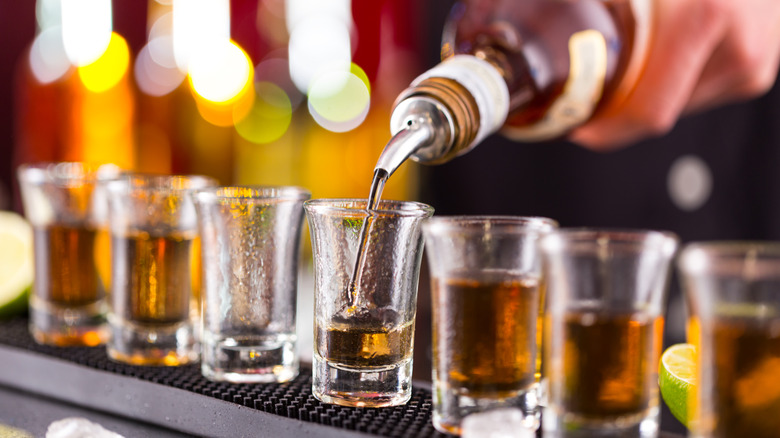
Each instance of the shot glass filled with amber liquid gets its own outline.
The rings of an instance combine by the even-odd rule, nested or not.
[[[638,230],[561,229],[544,237],[540,242],[544,273],[548,285],[545,317],[543,382],[548,398],[543,417],[543,435],[554,437],[657,437],[659,428],[658,365],[662,344],[663,316],[670,264],[677,247],[677,238],[670,233]]]
[[[195,329],[198,325],[200,281],[200,243],[192,194],[194,190],[216,185],[216,181],[206,177],[196,176],[131,175],[109,183],[112,262],[112,288],[108,321],[112,335],[107,347],[109,357],[115,360],[136,365],[180,365],[192,362],[198,358]]]
[[[780,312],[780,245],[776,242],[696,242],[685,246],[678,261],[681,283],[689,305],[689,342],[695,345],[698,359],[696,392],[693,400],[689,400],[691,436],[699,438],[715,438],[738,437],[765,438],[780,436]]]
[[[120,170],[114,166],[71,162],[26,164],[19,167],[18,173],[25,214],[34,229],[35,280],[30,300],[30,330],[36,342],[58,346],[95,346],[106,342],[108,333],[105,324],[107,290],[110,282],[110,247],[106,218],[105,183],[118,177]]]
[[[539,427],[539,408],[537,388],[537,370],[539,343],[537,335],[538,317],[544,291],[537,245],[539,238],[557,228],[557,222],[546,218],[499,216],[456,216],[431,218],[423,226],[432,283],[433,357],[434,426],[438,431],[460,435],[463,418],[470,414],[498,408],[519,408],[523,413],[525,426],[534,429]]]

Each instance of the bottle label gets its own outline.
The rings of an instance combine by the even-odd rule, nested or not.
[[[585,30],[573,34],[569,40],[570,66],[570,72],[562,93],[553,103],[543,118],[538,122],[530,126],[522,127],[508,126],[504,128],[503,132],[506,136],[516,140],[527,141],[541,141],[557,137],[563,134],[588,120],[591,116],[602,95],[605,81],[607,66],[607,48],[606,41],[602,34],[595,30]]]

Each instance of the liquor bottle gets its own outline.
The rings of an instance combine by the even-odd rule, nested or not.
[[[385,179],[409,157],[419,162],[435,164],[445,162],[470,150],[489,135],[500,130],[507,136],[518,141],[537,141],[559,137],[591,118],[596,111],[618,103],[630,92],[640,72],[648,43],[651,8],[650,0],[464,0],[454,6],[445,26],[442,48],[442,62],[417,78],[397,98],[391,118],[392,137],[377,161],[375,178]]]

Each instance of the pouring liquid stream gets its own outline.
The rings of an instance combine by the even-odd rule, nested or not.
[[[350,281],[346,291],[348,307],[352,309],[356,308],[361,301],[361,295],[363,292],[359,288],[366,260],[366,255],[369,237],[375,214],[375,211],[380,201],[382,192],[389,175],[388,171],[380,167],[375,170],[366,207],[366,216],[361,227],[359,238],[359,245],[355,265],[353,269]]]

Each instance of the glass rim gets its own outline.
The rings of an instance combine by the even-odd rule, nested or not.
[[[304,202],[304,209],[308,212],[314,212],[319,214],[328,215],[354,216],[357,212],[361,215],[367,214],[366,204],[369,201],[365,198],[318,198],[308,200]],[[384,200],[380,200],[378,208],[371,211],[375,214],[382,216],[405,217],[417,217],[421,218],[430,217],[434,212],[434,208],[430,205],[415,201]]]
[[[280,185],[276,186],[252,185],[233,185],[227,186],[206,187],[194,190],[193,195],[194,199],[198,202],[213,202],[219,200],[246,201],[304,201],[311,198],[311,192],[307,189],[297,186],[288,186]],[[244,191],[249,192],[245,195],[237,193],[233,194],[227,193],[231,191]]]
[[[450,232],[457,232],[463,234],[483,234],[489,230],[493,232],[513,234],[546,233],[555,231],[559,226],[558,222],[551,218],[539,216],[486,215],[445,215],[430,217],[423,225],[423,231],[434,234]]]
[[[127,192],[131,190],[165,191],[188,192],[218,185],[217,180],[208,176],[196,174],[162,174],[140,173],[127,173],[116,179],[109,181],[106,186],[109,192],[114,194]],[[186,182],[186,186],[177,187],[175,182]]]
[[[615,245],[645,245],[654,241],[671,256],[676,252],[680,240],[677,234],[670,231],[633,228],[614,228],[580,227],[578,228],[559,228],[547,234],[540,239],[540,248],[549,252],[560,252],[573,245],[592,245],[597,248],[606,244]]]
[[[683,274],[700,274],[717,270],[723,274],[729,274],[742,273],[747,266],[757,274],[756,269],[760,268],[761,276],[772,276],[776,277],[780,275],[780,241],[736,241],[725,241],[697,241],[686,244],[683,248],[677,262],[679,268]]]
[[[50,183],[61,184],[106,182],[116,180],[126,175],[126,171],[111,163],[107,163],[71,161],[40,161],[36,162],[24,163],[17,167],[17,176],[20,182],[31,184],[39,184]]]

